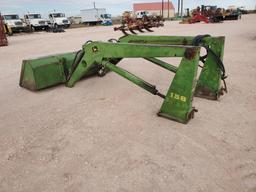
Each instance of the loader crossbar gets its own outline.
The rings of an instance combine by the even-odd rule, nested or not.
[[[225,37],[222,36],[218,37],[211,37],[208,35],[194,37],[190,36],[142,36],[130,35],[119,38],[119,42],[133,43],[148,44],[174,45],[195,45],[200,46],[206,48],[208,53],[203,57],[199,59],[205,64],[200,74],[197,84],[195,92],[195,96],[209,99],[213,100],[217,100],[220,96],[224,94],[224,91],[228,92],[226,86],[225,81],[224,81],[226,77],[225,72],[225,68],[223,69],[219,66],[219,62],[223,62],[224,49]],[[161,61],[154,58],[145,58],[165,68],[164,62]],[[175,68],[166,68],[169,70],[175,72]],[[221,80],[223,80],[224,84],[222,87]]]

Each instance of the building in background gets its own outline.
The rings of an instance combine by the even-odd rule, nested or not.
[[[233,5],[228,6],[228,9],[231,10],[236,10],[237,8],[237,6]]]
[[[133,4],[133,9],[134,13],[141,11],[147,11],[151,14],[156,15],[162,15],[162,2],[154,2],[152,3],[137,3]],[[175,16],[175,9],[172,2],[170,0],[169,4],[168,2],[164,2],[163,5],[163,14],[164,18],[170,18]]]

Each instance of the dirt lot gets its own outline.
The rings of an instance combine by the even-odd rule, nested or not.
[[[185,125],[155,116],[163,102],[161,98],[149,94],[114,73],[110,73],[102,79],[95,77],[80,82],[72,89],[61,86],[34,93],[18,87],[22,59],[78,50],[86,40],[106,40],[120,37],[121,33],[112,31],[112,27],[100,27],[72,29],[60,34],[44,33],[37,33],[26,35],[18,35],[9,38],[10,46],[0,48],[0,105],[1,109],[0,118],[0,192],[53,192],[116,191],[121,192],[136,191],[223,192],[256,192],[256,62],[256,15],[246,15],[242,20],[225,22],[225,24],[207,24],[181,25],[176,22],[168,22],[164,28],[155,29],[154,35],[196,35],[201,34],[222,35],[226,36],[225,56],[224,60],[228,76],[227,82],[229,93],[217,101],[212,101],[195,98],[194,105],[199,111],[189,123]],[[141,59],[123,60],[120,65],[156,85],[164,92],[167,88],[173,75],[160,68]]]

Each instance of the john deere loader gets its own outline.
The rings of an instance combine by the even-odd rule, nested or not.
[[[225,69],[223,64],[224,44],[225,38],[221,36],[217,37],[211,37],[210,35],[188,36],[147,36],[127,35],[117,40],[111,39],[105,42],[97,41],[89,41],[84,44],[81,50],[75,52],[56,55],[33,59],[23,60],[20,78],[20,86],[33,91],[38,91],[64,83],[66,87],[71,87],[75,86],[76,82],[87,76],[94,75],[103,76],[111,71],[121,76],[150,93],[158,96],[164,100],[157,115],[183,123],[187,123],[192,118],[197,110],[192,104],[193,96],[214,100],[216,100],[227,91],[225,80],[226,76]],[[165,93],[161,93],[156,86],[131,73],[117,65],[125,58],[142,58],[176,75],[170,82],[169,90]],[[174,58],[177,57],[182,58],[180,63],[177,67],[162,60],[168,57]],[[200,54],[204,48],[208,54],[201,56]],[[201,74],[197,75],[200,65],[202,67]],[[98,80],[104,81],[104,77]]]

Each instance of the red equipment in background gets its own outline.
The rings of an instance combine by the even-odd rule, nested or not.
[[[200,10],[200,7],[197,8],[197,9],[192,12],[192,17],[189,21],[189,23],[194,23],[204,21],[202,22],[208,23],[210,22],[208,18],[204,15],[201,13],[204,12]]]
[[[0,46],[7,46],[8,45],[8,41],[5,33],[3,19],[0,13]]]
[[[208,6],[202,5],[200,9],[199,5],[196,9],[192,10],[192,12],[190,15],[189,9],[185,9],[187,10],[187,15],[180,23],[184,24],[188,23],[190,24],[199,22],[210,23],[215,23],[222,22],[224,19],[224,9],[220,8],[216,7],[218,6],[214,6],[206,5]]]

